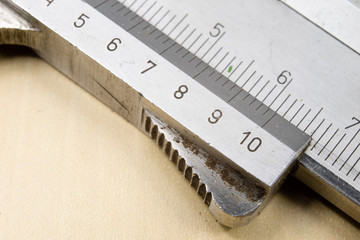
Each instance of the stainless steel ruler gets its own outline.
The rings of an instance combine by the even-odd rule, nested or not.
[[[245,224],[260,212],[291,171],[300,179],[355,219],[360,222],[360,109],[359,82],[360,64],[359,26],[355,23],[360,20],[360,12],[356,1],[334,0],[321,12],[313,10],[322,9],[321,1],[305,4],[294,0],[282,1],[212,1],[94,0],[75,1],[41,0],[31,2],[23,0],[1,1],[0,43],[21,44],[33,48],[46,60],[151,137],[176,165],[220,223],[229,226]]]

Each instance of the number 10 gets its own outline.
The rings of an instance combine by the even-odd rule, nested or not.
[[[254,152],[258,150],[262,143],[262,140],[260,138],[256,137],[255,138],[251,138],[253,139],[248,143],[247,148],[250,152]],[[247,135],[245,137],[240,144],[241,144],[241,145],[245,143],[248,138],[251,134],[251,132],[245,132],[242,134]]]

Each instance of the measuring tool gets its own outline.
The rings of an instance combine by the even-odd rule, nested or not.
[[[246,224],[259,213],[292,170],[297,177],[355,219],[360,222],[360,135],[359,79],[360,67],[358,26],[352,23],[360,18],[359,9],[355,2],[332,0],[332,6],[347,13],[343,28],[327,20],[328,14],[314,14],[296,1],[230,1],[225,4],[214,0],[204,2],[178,1],[127,0],[121,2],[113,0],[92,0],[76,1],[40,0],[33,2],[23,0],[1,1],[0,43],[21,44],[33,48],[43,58],[148,135],[170,158],[200,196],[219,222],[227,226]]]

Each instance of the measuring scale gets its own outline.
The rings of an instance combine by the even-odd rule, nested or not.
[[[359,133],[360,129],[359,82],[360,61],[359,32],[355,23],[360,21],[359,9],[352,2],[332,0],[332,8],[345,10],[347,18],[342,19],[346,27],[340,27],[327,19],[330,13],[314,14],[296,1],[262,1],[258,0],[222,3],[218,1],[197,2],[187,1],[119,1],[112,0],[60,1],[54,0],[30,2],[23,0],[1,2],[2,15],[0,38],[2,43],[20,44],[32,47],[46,60],[151,137],[176,165],[210,209],[219,222],[227,226],[246,224],[259,213],[291,170],[304,182],[355,219],[360,220],[360,166]],[[306,13],[306,18],[297,11]]]

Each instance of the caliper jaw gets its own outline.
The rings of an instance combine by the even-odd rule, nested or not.
[[[215,217],[219,223],[228,227],[234,227],[248,224],[255,216],[259,215],[261,211],[279,187],[291,169],[292,164],[279,179],[276,185],[269,187],[245,173],[236,170],[224,162],[216,159],[203,150],[192,143],[184,136],[159,119],[147,110],[143,110],[142,116],[142,120],[140,129],[153,140],[175,165],[180,172],[189,181],[191,188],[192,186]]]
[[[246,224],[259,214],[271,197],[276,191],[291,169],[296,159],[304,149],[305,145],[296,152],[280,174],[270,185],[261,181],[255,176],[243,170],[241,166],[235,167],[229,164],[225,157],[216,157],[207,150],[190,140],[189,136],[181,133],[176,126],[170,126],[160,119],[166,119],[155,106],[148,103],[144,97],[121,80],[116,78],[109,72],[56,34],[50,31],[31,17],[25,17],[26,13],[18,12],[4,3],[0,3],[0,44],[10,44],[25,45],[37,51],[40,56],[92,94],[104,103],[136,126],[152,139],[170,159],[189,182],[219,222],[225,226],[232,227]],[[89,66],[89,71],[84,71],[84,65]],[[122,91],[115,91],[109,88],[114,87]],[[47,43],[47,38],[51,39],[51,45]],[[173,119],[173,123],[177,121]]]

